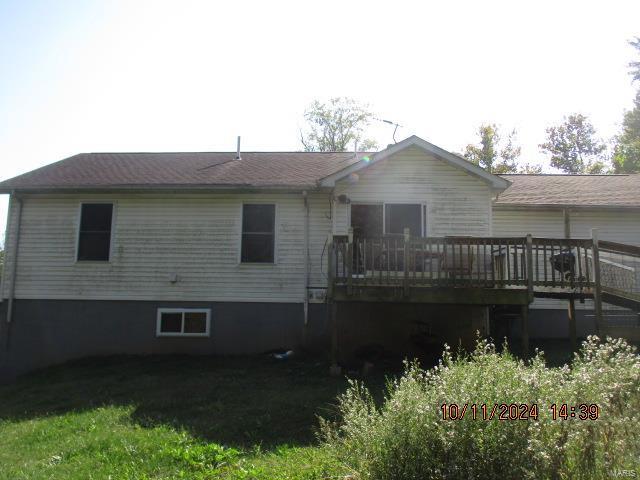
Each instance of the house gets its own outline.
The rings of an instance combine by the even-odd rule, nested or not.
[[[89,153],[75,156],[0,183],[0,193],[10,194],[0,313],[0,378],[8,378],[31,369],[89,355],[141,353],[245,354],[283,347],[330,348],[334,362],[359,345],[386,342],[395,345],[469,341],[477,330],[487,334],[511,334],[524,338],[581,336],[607,326],[628,331],[637,327],[639,294],[636,261],[640,256],[640,176],[494,175],[414,135],[379,152],[251,152],[211,153]]]

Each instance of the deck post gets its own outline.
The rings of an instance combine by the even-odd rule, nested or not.
[[[602,323],[603,319],[602,315],[602,300],[601,281],[599,255],[599,246],[598,229],[591,229],[593,255],[594,279],[594,300],[595,322],[596,335],[600,336]]]
[[[529,307],[528,305],[521,305],[521,332],[522,350],[522,354],[524,358],[529,358],[529,323],[528,319]]]
[[[334,243],[333,236],[330,234],[327,241],[328,243],[327,266],[327,301],[331,301],[333,296],[335,271],[334,254]]]
[[[403,288],[403,292],[405,297],[409,295],[409,257],[410,235],[410,230],[407,226],[404,229],[404,252],[403,265],[404,269]]]
[[[352,285],[353,279],[353,227],[349,227],[348,232],[347,256],[346,261],[347,283],[347,294],[351,296],[353,287]]]
[[[571,348],[574,353],[577,349],[576,319],[575,304],[575,299],[573,295],[570,295],[568,299],[568,320],[569,336]],[[571,229],[570,210],[566,208],[563,209],[564,229],[564,235],[565,239],[571,239]],[[578,246],[578,255],[580,246]]]
[[[532,235],[528,234],[526,237],[526,263],[527,285],[528,294],[530,303],[534,298],[534,291],[533,258],[533,250]]]
[[[341,371],[340,367],[338,364],[338,327],[337,306],[337,302],[331,301],[328,305],[330,316],[331,339],[330,360],[330,375],[335,376],[340,375]]]
[[[571,295],[568,300],[569,337],[572,351],[576,352],[577,348],[576,319],[575,304],[575,300],[573,295]]]

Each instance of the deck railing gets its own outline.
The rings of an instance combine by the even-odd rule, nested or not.
[[[330,286],[346,286],[349,291],[358,286],[403,287],[465,287],[527,289],[532,293],[561,291],[592,294],[600,276],[600,286],[617,288],[626,291],[636,291],[640,278],[640,248],[602,241],[602,253],[598,254],[597,243],[592,239],[565,239],[525,237],[410,237],[406,231],[404,235],[390,235],[372,238],[356,238],[352,236],[334,237],[330,245],[329,258]],[[634,250],[625,254],[625,248]],[[594,258],[598,259],[596,270]]]
[[[627,297],[640,300],[640,247],[606,241],[599,241],[599,258],[601,286],[610,292],[618,293]]]

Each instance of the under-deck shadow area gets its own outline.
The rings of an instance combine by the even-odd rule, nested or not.
[[[265,449],[284,444],[302,446],[313,443],[319,416],[332,418],[336,413],[336,396],[347,389],[346,377],[330,377],[328,362],[315,359],[290,359],[282,362],[266,356],[248,357],[165,356],[119,356],[85,359],[46,369],[21,377],[11,384],[0,387],[0,421],[28,419],[90,410],[104,406],[132,406],[130,421],[143,427],[168,426],[185,431],[202,440],[242,448],[258,445]],[[384,383],[385,372],[376,372],[365,380],[374,390],[380,392]]]

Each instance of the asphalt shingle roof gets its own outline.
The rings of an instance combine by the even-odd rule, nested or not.
[[[236,159],[236,152],[212,152],[208,153],[87,153],[79,154],[13,178],[0,183],[0,192],[15,189],[48,189],[140,187],[205,187],[209,186],[268,187],[313,187],[317,181],[358,161],[368,153],[338,152],[325,153],[319,152],[243,152],[240,159]]]
[[[205,188],[209,187],[270,188],[313,188],[318,181],[355,163],[370,153],[336,152],[242,152],[242,159],[236,159],[236,152],[189,152],[185,153],[85,153],[76,155],[0,183],[0,192],[8,193],[12,190],[41,190],[140,188]],[[512,184],[497,197],[496,205],[536,205],[615,206],[640,207],[640,175],[544,175],[501,175]]]
[[[500,175],[511,182],[510,186],[497,197],[496,205],[558,205],[591,206],[615,206],[640,207],[640,174],[626,175],[559,175],[553,174],[531,175],[512,175]]]

